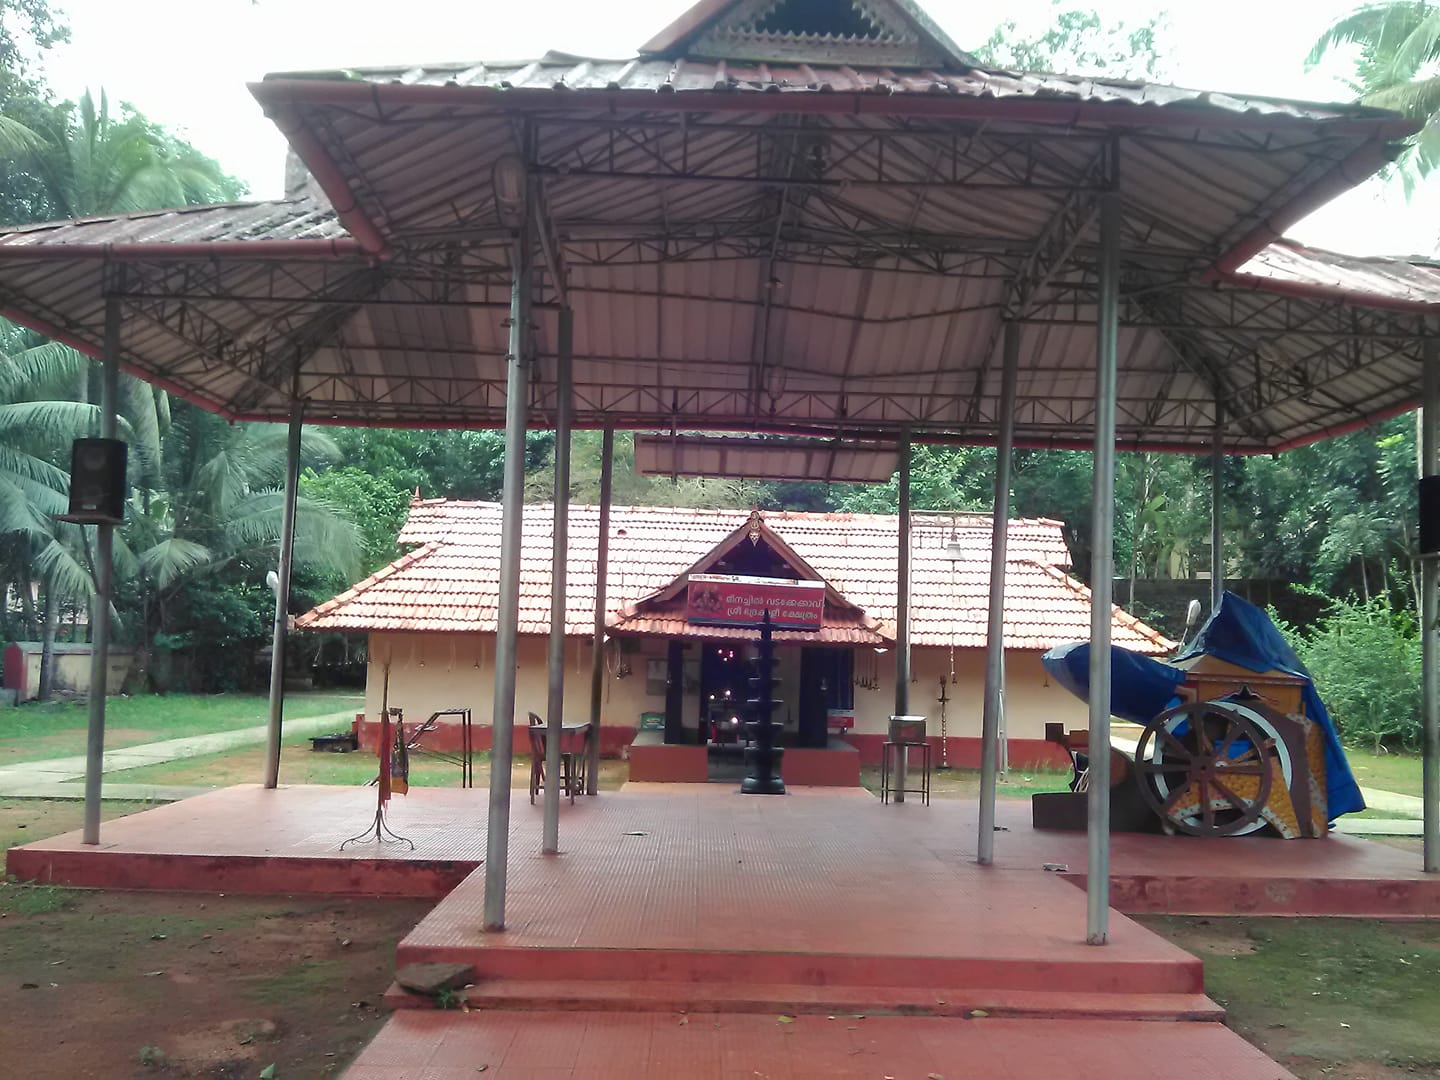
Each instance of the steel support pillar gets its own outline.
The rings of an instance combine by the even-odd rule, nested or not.
[[[502,504],[502,523],[492,719],[492,739],[484,902],[484,930],[499,931],[505,929],[505,915],[518,632],[518,609],[523,527],[523,501],[529,365],[531,353],[529,325],[532,278],[532,257],[529,228],[522,228],[515,249],[507,367],[505,453]],[[531,218],[527,183],[525,222]]]
[[[278,785],[283,720],[284,684],[288,635],[289,607],[293,562],[295,524],[300,466],[301,438],[304,407],[303,400],[293,400],[291,407],[288,432],[286,472],[273,631],[265,767],[263,782],[265,789],[275,789]]]
[[[547,854],[559,853],[560,774],[564,708],[565,620],[567,591],[569,488],[571,427],[573,413],[572,370],[573,314],[568,307],[559,311],[556,370],[557,398],[554,458],[552,572],[548,666],[546,770],[542,851]]]
[[[1092,611],[1090,643],[1089,697],[1089,772],[1087,845],[1087,943],[1105,945],[1108,939],[1110,867],[1110,783],[1111,629],[1114,568],[1113,541],[1118,322],[1119,263],[1122,216],[1121,196],[1113,191],[1101,197],[1100,226],[1101,238],[1099,295],[1097,310],[1097,346],[1091,573],[1090,580]]]
[[[99,844],[110,630],[110,614],[113,568],[113,524],[96,525],[95,570],[95,587],[91,605],[91,658],[82,840],[86,844]],[[100,419],[100,438],[116,438],[121,317],[120,299],[109,295],[105,300]]]
[[[1422,593],[1421,597],[1423,758],[1422,800],[1423,869],[1428,873],[1440,873],[1440,624],[1440,556],[1431,555],[1422,560]],[[1424,343],[1423,387],[1420,456],[1422,477],[1440,476],[1440,337],[1428,336]]]
[[[614,427],[607,424],[603,432],[596,566],[595,616],[592,645],[590,721],[592,726],[587,765],[587,794],[595,796],[597,789],[604,675],[604,646],[606,623],[606,600],[608,584],[608,545],[613,478]]]
[[[1224,426],[1222,406],[1217,396],[1215,407],[1215,419],[1211,463],[1211,611],[1218,609],[1224,591],[1223,512],[1223,498],[1222,489],[1225,454],[1224,443]]]
[[[900,436],[898,448],[899,462],[897,520],[898,527],[895,674],[895,715],[908,715],[910,711],[911,656],[910,645],[911,591],[911,519],[910,494],[912,442],[907,429]],[[907,780],[908,750],[900,747],[894,767],[897,788],[893,796],[896,803],[904,803]]]
[[[992,526],[992,539],[984,696],[982,720],[981,779],[977,860],[982,865],[992,864],[994,855],[995,813],[1002,724],[1004,673],[1004,607],[1010,501],[1010,482],[1019,350],[1019,324],[1007,320],[1003,332],[1003,368]]]

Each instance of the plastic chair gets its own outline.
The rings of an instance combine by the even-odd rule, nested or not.
[[[544,788],[547,781],[546,764],[547,731],[543,720],[533,712],[529,712],[529,735],[531,752],[530,800],[533,806],[537,794]],[[560,777],[561,791],[567,795],[573,805],[577,784],[577,777],[574,759],[576,754],[563,752],[563,743],[560,757],[561,773]]]

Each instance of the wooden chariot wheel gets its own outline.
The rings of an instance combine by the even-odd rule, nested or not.
[[[1289,762],[1276,752],[1276,732],[1260,713],[1235,701],[1213,700],[1188,703],[1154,717],[1145,727],[1136,749],[1136,774],[1143,798],[1163,820],[1189,835],[1212,837],[1246,835],[1266,827],[1262,815],[1278,770],[1283,768],[1288,783]]]

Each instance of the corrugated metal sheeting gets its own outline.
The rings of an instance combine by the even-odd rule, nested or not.
[[[95,353],[101,347],[104,289],[123,303],[122,357],[129,368],[230,417],[279,420],[303,396],[312,420],[378,425],[501,426],[514,221],[497,201],[495,175],[518,153],[534,182],[539,237],[531,423],[554,419],[558,306],[573,308],[576,423],[626,427],[892,439],[905,428],[920,438],[985,443],[998,435],[1002,323],[1022,324],[1016,434],[1021,446],[1087,446],[1092,425],[1098,199],[1113,186],[1125,203],[1118,426],[1121,445],[1191,452],[1210,446],[1218,410],[1232,452],[1272,451],[1401,411],[1417,400],[1421,317],[1292,279],[1270,296],[1226,275],[1305,211],[1375,171],[1414,125],[1381,110],[1247,98],[1146,84],[966,68],[957,51],[940,67],[828,62],[834,43],[822,37],[785,39],[816,52],[777,64],[689,56],[727,6],[710,4],[671,39],[680,55],[613,61],[550,54],[538,60],[276,76],[252,88],[315,177],[324,198],[35,228],[0,236],[0,305],[10,315]],[[917,30],[883,37],[938,45],[918,13],[903,9]]]
[[[1290,288],[1305,293],[1328,295],[1362,305],[1377,304],[1424,313],[1440,310],[1440,264],[1425,258],[1414,259],[1357,257],[1309,248],[1292,242],[1283,242],[1270,245],[1242,267],[1236,276],[1261,286],[1275,289]]]
[[[978,98],[1028,98],[1153,107],[1191,107],[1319,121],[1358,116],[1389,116],[1382,109],[1300,102],[1191,89],[1137,81],[1048,73],[974,69],[962,72],[807,63],[767,63],[726,60],[641,58],[606,60],[551,51],[538,59],[371,67],[332,73],[334,77],[410,86],[528,90],[773,93],[806,94],[951,95]],[[312,79],[326,73],[304,72],[270,74],[270,80]]]
[[[707,437],[638,433],[634,439],[635,470],[640,475],[722,477],[758,480],[789,480],[800,476],[816,482],[884,483],[898,470],[898,453],[894,444],[858,443],[851,441],[784,438]]]
[[[297,619],[306,629],[368,631],[494,631],[502,512],[496,503],[429,500],[415,502],[399,542],[420,546],[365,581]],[[670,585],[748,520],[746,511],[647,507],[612,507],[606,608],[613,628],[620,633],[679,633],[684,613],[635,611],[634,605]],[[875,645],[894,633],[898,535],[895,515],[765,513],[764,522],[839,593],[862,610],[865,619],[834,611],[826,640]],[[912,642],[918,645],[983,647],[986,636],[991,521],[986,515],[963,514],[921,518],[913,535]],[[1006,648],[1041,649],[1089,635],[1089,590],[1063,573],[1070,560],[1058,521],[1019,518],[1010,523],[1006,592]],[[521,566],[520,633],[548,634],[553,507],[532,504],[525,508]],[[570,509],[566,634],[587,637],[593,630],[598,508],[576,505]],[[1161,634],[1116,608],[1114,641],[1136,651],[1157,654],[1174,647]],[[867,628],[866,619],[880,621],[879,633]]]

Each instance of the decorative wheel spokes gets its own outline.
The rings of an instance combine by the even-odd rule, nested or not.
[[[1156,717],[1146,727],[1137,746],[1136,771],[1144,799],[1159,815],[1185,833],[1203,836],[1222,836],[1253,831],[1264,824],[1262,818],[1276,766],[1273,737],[1255,723],[1249,711],[1231,701],[1212,701],[1187,704]]]

